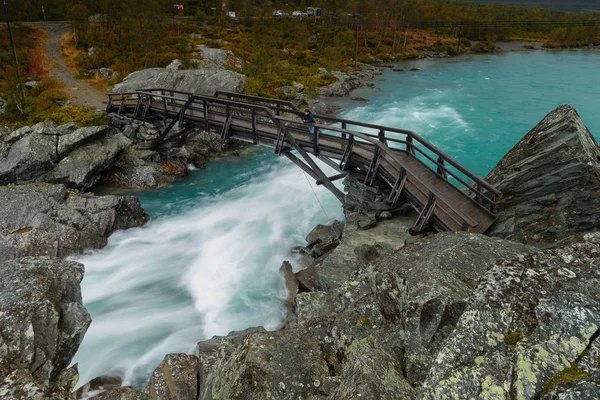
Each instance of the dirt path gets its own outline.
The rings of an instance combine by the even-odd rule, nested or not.
[[[107,96],[96,88],[74,77],[67,67],[61,53],[60,41],[61,37],[69,31],[69,27],[67,23],[58,22],[56,23],[44,23],[39,25],[48,32],[48,39],[46,45],[46,52],[50,62],[50,71],[49,75],[61,81],[65,84],[65,88],[71,97],[71,101],[76,104],[103,110],[106,108]]]

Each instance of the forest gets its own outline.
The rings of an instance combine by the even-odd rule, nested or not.
[[[182,61],[184,67],[192,67],[199,56],[195,46],[200,44],[231,50],[242,62],[230,68],[248,76],[245,92],[258,95],[283,96],[281,87],[296,81],[306,86],[309,93],[317,94],[316,87],[329,83],[329,77],[318,73],[319,68],[349,72],[356,66],[356,62],[383,63],[441,52],[452,55],[468,52],[493,52],[495,40],[528,39],[542,41],[546,47],[562,47],[600,44],[600,14],[572,14],[550,9],[517,7],[493,4],[423,0],[293,0],[286,3],[260,0],[177,0],[184,8],[174,7],[172,0],[7,0],[12,19],[20,21],[65,20],[71,23],[71,34],[65,47],[74,56],[71,67],[81,79],[104,66],[117,72],[112,84],[133,71],[150,67],[164,67],[176,58]],[[273,18],[273,9],[281,9],[291,13],[295,9],[303,10],[308,6],[321,7],[321,18]],[[9,46],[4,34],[0,50],[0,83],[12,80]],[[31,75],[27,70],[34,52],[28,49],[31,32],[20,26],[20,57],[26,60],[23,73]],[[234,20],[226,17],[224,10],[236,10],[238,18]]]

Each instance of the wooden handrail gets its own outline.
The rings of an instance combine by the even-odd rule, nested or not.
[[[440,171],[444,174],[448,174],[467,189],[475,193],[480,202],[487,205],[492,209],[495,205],[500,192],[491,185],[471,172],[451,157],[412,131],[338,118],[315,115],[316,118],[330,124],[312,124],[320,131],[331,131],[341,133],[343,138],[347,135],[358,138],[372,146],[376,146],[381,153],[388,155],[397,162],[402,164],[394,153],[404,150],[387,147],[388,141],[405,145],[407,154],[412,154],[416,151],[438,167],[432,171],[440,176]],[[136,91],[117,93],[109,93],[107,112],[120,103],[120,110],[124,107],[126,100],[144,97],[149,100],[147,105],[154,100],[164,105],[167,114],[166,104],[180,109],[185,106],[191,110],[201,110],[213,106],[223,106],[225,115],[229,116],[231,112],[247,112],[249,117],[254,121],[256,117],[266,117],[278,126],[284,123],[303,124],[297,120],[273,114],[273,111],[282,111],[290,115],[303,116],[302,112],[289,102],[282,100],[259,97],[226,92],[217,92],[215,97],[167,89],[145,89]],[[376,129],[378,134],[365,133],[352,129],[348,129],[348,125],[361,128]],[[475,183],[471,186],[449,168],[451,166]],[[287,105],[296,109],[286,109],[279,107],[273,107],[266,104],[256,104],[255,101],[280,105]],[[406,135],[406,140],[402,140],[395,137],[386,136],[386,133]],[[233,97],[250,100],[251,102],[233,100]],[[435,189],[432,185],[428,185],[427,189],[434,193]],[[338,128],[332,125],[340,123],[343,128]],[[424,150],[430,151],[435,157],[430,156]],[[218,97],[219,93],[230,98]],[[461,191],[464,196],[469,196]]]

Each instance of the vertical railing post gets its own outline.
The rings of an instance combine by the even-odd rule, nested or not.
[[[407,135],[406,142],[406,153],[414,155],[415,153],[414,148],[413,139],[411,135]]]
[[[205,128],[206,132],[210,132],[209,120],[208,113],[208,104],[206,100],[207,99],[203,99],[203,114],[205,122]]]
[[[437,171],[438,175],[442,176],[443,178],[447,180],[448,179],[448,175],[446,170],[444,166],[444,158],[441,156],[439,156],[437,160]]]
[[[253,144],[255,144],[257,143],[257,139],[256,120],[256,113],[254,108],[251,109],[252,124],[253,140]]]
[[[347,124],[345,121],[341,123],[341,125],[342,129],[346,130],[347,128]],[[346,138],[346,133],[344,132],[342,132],[341,135],[342,138]]]
[[[381,142],[387,145],[387,143],[385,135],[385,131],[382,127],[379,131],[378,135],[380,142]]]

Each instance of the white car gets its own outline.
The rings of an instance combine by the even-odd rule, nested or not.
[[[300,11],[296,10],[298,11],[294,11],[292,14],[293,17],[305,17],[309,15],[305,12]]]
[[[273,16],[276,17],[285,17],[290,15],[288,13],[281,10],[276,10],[273,12]]]

